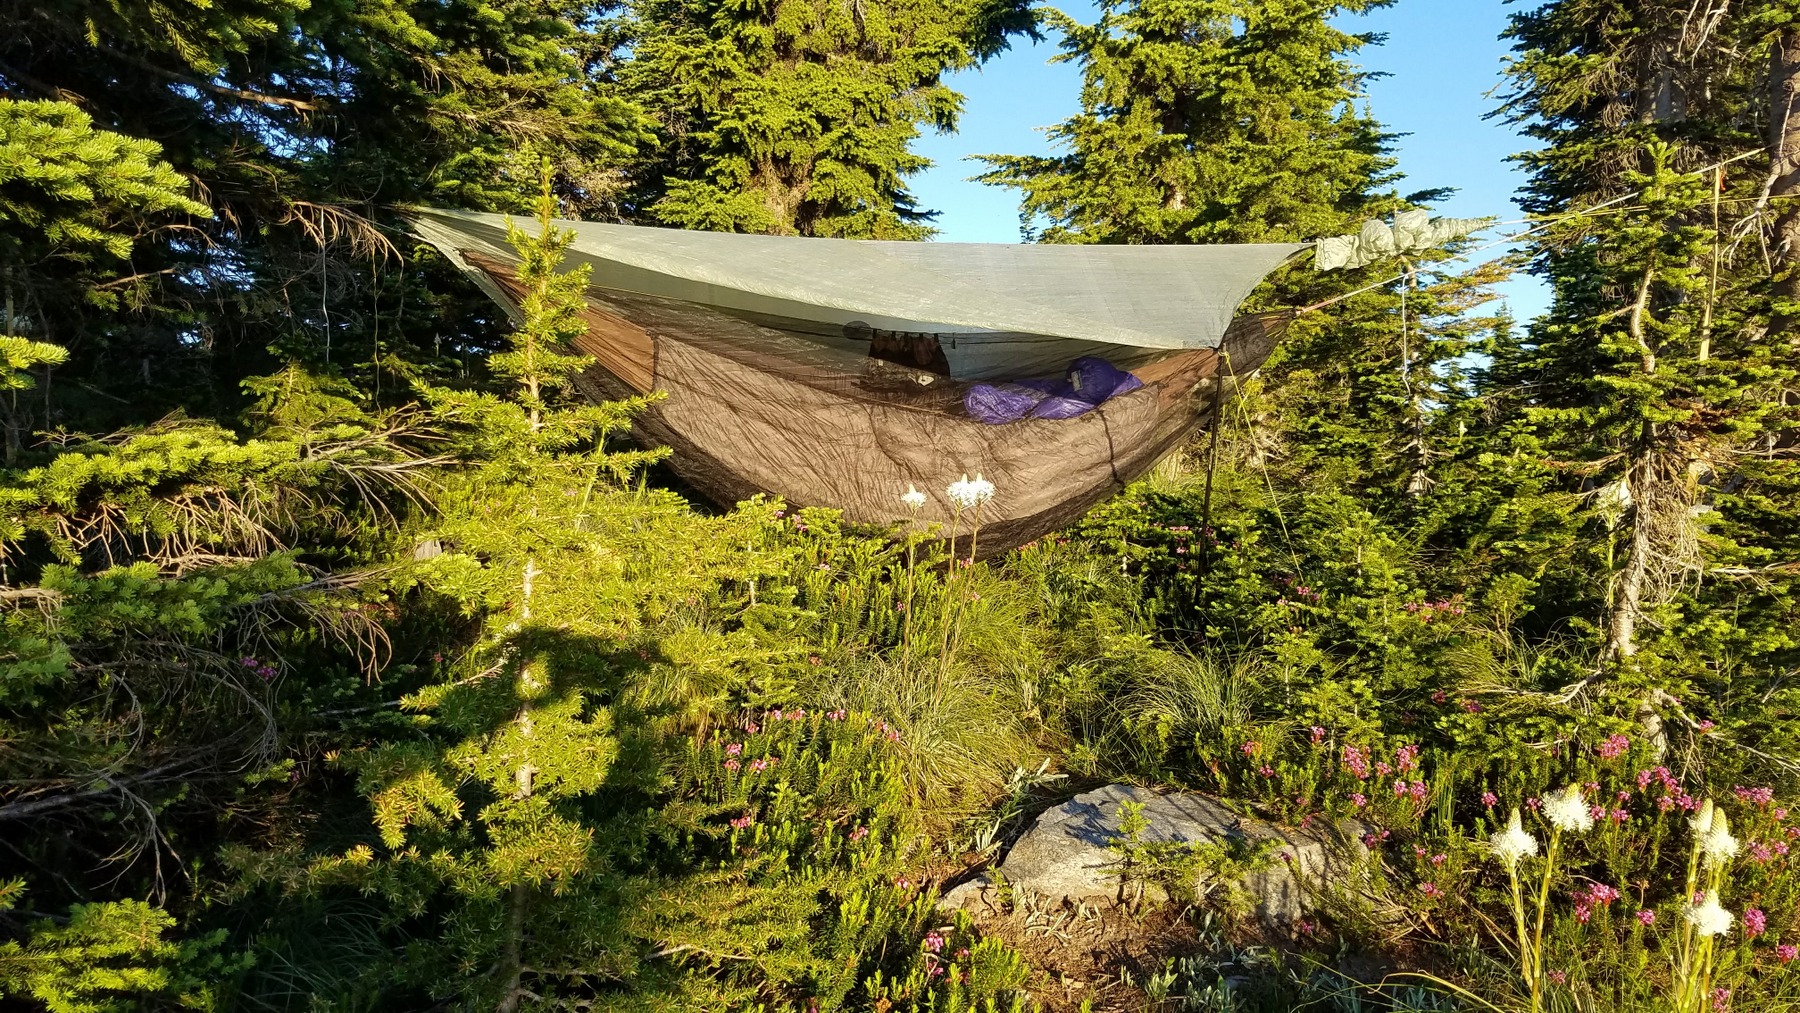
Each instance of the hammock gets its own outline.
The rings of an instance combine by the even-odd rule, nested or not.
[[[667,396],[636,421],[635,439],[672,448],[671,467],[699,492],[723,506],[765,492],[793,504],[838,507],[850,521],[886,525],[914,519],[899,497],[912,485],[928,496],[915,521],[948,526],[953,515],[945,487],[963,475],[984,474],[998,489],[981,514],[983,554],[1025,543],[1066,524],[1149,469],[1205,422],[1219,395],[1221,351],[1231,374],[1243,375],[1263,363],[1288,315],[1236,315],[1236,308],[1261,279],[1304,246],[1071,246],[879,242],[740,235],[558,221],[575,235],[567,261],[591,264],[586,335],[575,344],[599,364],[581,379],[582,391],[600,400],[659,390]],[[412,227],[513,314],[521,293],[503,216],[432,209],[412,212]],[[1058,417],[1025,416],[999,425],[980,405],[994,390],[1042,389],[1045,377],[1064,385]],[[1076,360],[1129,370],[1139,383],[1119,383],[1117,396],[1075,390],[1089,365],[1069,371]]]

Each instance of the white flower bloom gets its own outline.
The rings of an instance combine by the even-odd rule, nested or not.
[[[1738,854],[1740,844],[1730,832],[1728,818],[1724,811],[1716,809],[1707,829],[1699,839],[1700,850],[1714,867],[1722,866]]]
[[[971,489],[971,483],[966,472],[960,480],[952,483],[946,488],[946,492],[953,505],[960,509],[966,508],[974,504],[973,493]]]
[[[970,492],[974,498],[975,503],[979,504],[988,502],[992,500],[995,492],[995,487],[993,483],[984,479],[978,472],[976,476],[969,486]]]
[[[908,490],[901,498],[902,502],[910,509],[916,511],[926,503],[927,498],[925,494],[917,490],[913,484],[909,483]]]
[[[1515,807],[1512,811],[1508,826],[1490,837],[1489,841],[1494,854],[1510,871],[1515,870],[1520,860],[1528,856],[1535,856],[1538,852],[1538,843],[1532,835],[1523,829],[1519,810]]]
[[[1700,809],[1696,815],[1690,819],[1690,825],[1697,841],[1702,839],[1709,833],[1715,813],[1715,804],[1713,800],[1707,798],[1702,804]]]
[[[960,509],[967,509],[989,501],[993,498],[995,487],[992,482],[987,481],[978,473],[972,481],[965,473],[958,482],[952,483],[946,491],[952,503]]]
[[[1701,903],[1687,907],[1686,916],[1689,923],[1693,925],[1697,934],[1703,937],[1723,935],[1729,931],[1733,922],[1733,915],[1722,907],[1716,891],[1707,891]]]
[[[1570,784],[1560,793],[1546,797],[1543,801],[1543,812],[1552,825],[1566,832],[1584,833],[1592,829],[1594,820],[1578,784]]]

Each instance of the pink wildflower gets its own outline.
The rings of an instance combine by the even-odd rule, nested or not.
[[[1772,803],[1774,794],[1773,789],[1769,787],[1750,788],[1739,786],[1734,788],[1734,793],[1739,799],[1758,806],[1767,806]]]
[[[735,759],[729,759],[724,762],[724,768],[735,773],[740,767],[740,762]]]
[[[1617,900],[1621,895],[1619,890],[1607,884],[1601,883],[1595,883],[1590,886],[1585,894],[1585,899],[1596,907],[1603,906]]]
[[[1763,933],[1767,927],[1767,918],[1765,912],[1757,908],[1749,908],[1744,911],[1742,916],[1744,924],[1746,938],[1753,938]]]
[[[853,829],[849,836],[849,841],[854,842],[859,841],[868,836],[869,832],[869,827],[860,825]]]
[[[1790,944],[1779,944],[1775,949],[1778,960],[1782,963],[1790,963],[1800,958],[1800,945]]]
[[[945,940],[943,936],[936,931],[930,931],[923,940],[923,945],[926,950],[933,953],[941,952],[945,945]]]
[[[1496,806],[1499,800],[1497,795],[1490,791],[1483,791],[1481,798],[1482,806],[1490,810]]]
[[[1713,988],[1711,995],[1711,1010],[1715,1013],[1724,1013],[1729,1010],[1732,990],[1722,986]]]
[[[732,743],[727,746],[725,751],[728,756],[737,756],[742,753],[743,747],[743,743]]]
[[[1566,984],[1567,978],[1567,972],[1560,970],[1555,970],[1547,973],[1550,980],[1559,985]]]
[[[1326,736],[1326,729],[1320,726],[1313,726],[1310,728],[1311,742],[1315,745],[1320,744]]]
[[[1443,896],[1443,891],[1434,883],[1428,882],[1420,885],[1420,891],[1426,896],[1432,898],[1439,898]]]
[[[1368,779],[1369,771],[1368,754],[1361,749],[1353,745],[1345,745],[1342,752],[1342,761],[1351,771],[1358,780]]]
[[[1367,797],[1363,794],[1359,792],[1353,793],[1350,797],[1354,806],[1360,808],[1366,805],[1367,801]]]
[[[750,826],[753,820],[750,815],[746,815],[736,818],[730,821],[730,826],[734,829],[744,829]]]
[[[1395,756],[1395,763],[1398,770],[1403,773],[1418,769],[1418,762],[1419,746],[1412,744],[1400,747]]]
[[[1597,750],[1601,759],[1606,760],[1614,759],[1628,752],[1630,745],[1630,741],[1628,737],[1622,734],[1613,734],[1598,746]]]
[[[1656,920],[1656,914],[1653,910],[1645,909],[1637,911],[1635,917],[1640,924],[1647,927],[1653,925]]]
[[[1241,752],[1247,757],[1255,755],[1260,747],[1259,743],[1255,741],[1246,741],[1240,748]]]
[[[1587,924],[1591,917],[1591,908],[1585,903],[1578,902],[1575,907],[1574,912],[1577,922],[1581,924]]]
[[[1261,777],[1268,778],[1273,778],[1277,772],[1273,768],[1265,765],[1258,769]]]

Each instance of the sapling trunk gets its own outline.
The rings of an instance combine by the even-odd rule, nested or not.
[[[526,911],[529,901],[529,886],[519,881],[510,890],[506,935],[503,946],[502,976],[504,991],[497,1007],[498,1013],[515,1013],[523,995],[523,941]],[[540,686],[528,658],[518,660],[517,686],[521,702],[515,722],[523,739],[530,739],[534,733],[533,708]],[[535,577],[539,574],[534,557],[527,557],[522,580],[520,627],[530,622]],[[535,771],[527,756],[517,767],[514,775],[516,797],[523,799],[532,796]]]

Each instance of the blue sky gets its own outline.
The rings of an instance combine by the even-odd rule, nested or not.
[[[1503,0],[1401,0],[1395,7],[1341,22],[1349,30],[1385,33],[1385,44],[1364,49],[1357,59],[1368,70],[1389,75],[1369,83],[1368,101],[1375,116],[1396,133],[1403,192],[1453,186],[1459,191],[1436,212],[1457,217],[1521,217],[1512,197],[1523,178],[1507,158],[1527,144],[1502,122],[1482,119],[1499,101],[1490,93],[1499,82],[1506,45],[1497,38],[1507,20]],[[1049,153],[1042,130],[1078,109],[1079,75],[1074,65],[1047,63],[1058,50],[1051,39],[1037,45],[1019,44],[981,68],[953,76],[949,83],[966,96],[960,131],[951,135],[926,135],[916,149],[937,164],[911,181],[921,206],[940,210],[941,240],[1014,243],[1019,240],[1016,193],[966,181],[981,168],[966,158],[975,153]],[[1542,284],[1531,278],[1518,278],[1503,291],[1517,316],[1528,318],[1542,311],[1548,298]],[[1098,11],[1084,0],[1063,0],[1054,4],[1075,18],[1092,22]]]

